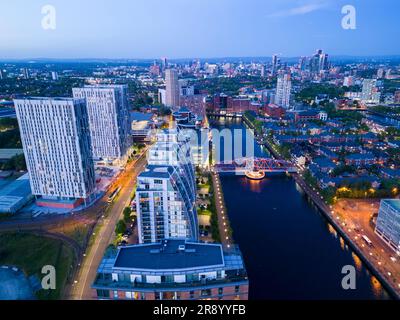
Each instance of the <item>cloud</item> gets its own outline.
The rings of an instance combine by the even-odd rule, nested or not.
[[[317,3],[311,3],[307,4],[297,7],[275,12],[268,15],[270,17],[285,17],[301,15],[307,14],[324,8],[328,6],[328,2],[319,2]]]

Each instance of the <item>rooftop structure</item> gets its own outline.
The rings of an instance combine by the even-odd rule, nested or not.
[[[96,291],[95,295],[99,298],[104,299],[164,300],[224,299],[248,299],[248,278],[240,252],[236,246],[228,252],[224,252],[221,244],[210,244],[173,240],[150,244],[129,246],[108,251],[100,264],[95,282],[92,286]]]

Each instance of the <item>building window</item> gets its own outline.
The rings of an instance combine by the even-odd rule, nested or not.
[[[223,288],[219,288],[218,290],[218,294],[221,295],[223,294]]]
[[[235,286],[235,293],[239,293],[240,290],[240,286]]]
[[[206,290],[201,290],[201,296],[203,297],[207,297],[211,296],[211,289],[204,289]]]
[[[108,298],[110,297],[110,293],[109,290],[97,290],[97,296],[100,298]]]

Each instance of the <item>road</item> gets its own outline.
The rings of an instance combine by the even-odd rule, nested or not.
[[[112,241],[116,224],[121,217],[124,208],[129,205],[132,192],[136,184],[137,177],[144,169],[147,163],[146,156],[146,151],[136,161],[128,165],[125,170],[118,179],[118,184],[121,188],[120,194],[112,207],[107,217],[99,221],[100,228],[94,236],[94,241],[86,253],[84,258],[76,274],[74,283],[71,287],[71,289],[67,299],[74,300],[89,300],[94,299],[91,288],[91,285],[95,279],[98,267],[102,259],[106,249]]]
[[[364,254],[369,257],[369,261],[374,264],[379,271],[383,274],[385,278],[395,286],[397,286],[397,290],[400,291],[400,258],[374,231],[374,226],[371,221],[371,216],[379,211],[379,200],[375,199],[367,199],[363,200],[357,199],[341,199],[333,208],[334,212],[338,214],[346,223],[348,227],[347,233],[353,240]],[[366,235],[372,243],[372,247],[369,247],[362,238],[362,235]],[[396,261],[391,260],[392,256],[396,258]]]

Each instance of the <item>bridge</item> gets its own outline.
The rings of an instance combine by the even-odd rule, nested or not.
[[[276,173],[294,173],[298,171],[293,164],[289,161],[272,159],[273,158],[260,158],[252,157],[250,158],[241,158],[230,161],[222,162],[218,163],[214,165],[214,170],[219,173],[233,173],[237,175],[245,175],[250,172]]]

